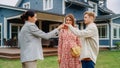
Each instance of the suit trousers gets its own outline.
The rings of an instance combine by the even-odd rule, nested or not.
[[[37,60],[33,61],[29,61],[22,63],[22,68],[37,68]]]

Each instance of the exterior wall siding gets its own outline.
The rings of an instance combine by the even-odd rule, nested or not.
[[[69,6],[71,7],[66,8],[65,12],[66,11],[65,13],[67,14],[72,13],[76,19],[77,20],[83,20],[83,16],[84,12],[88,9],[83,7]]]
[[[110,45],[110,40],[99,40],[100,47],[101,46],[105,45],[108,46]]]
[[[18,6],[23,8],[23,4],[27,2],[30,2],[30,9],[42,11],[49,12],[53,13],[62,14],[62,0],[53,0],[53,8],[49,10],[43,10],[43,0],[23,0],[21,4]]]
[[[20,4],[17,6],[23,8],[23,3],[29,2],[31,0],[22,0]],[[36,0],[34,0],[34,1],[35,1]],[[41,1],[42,0],[40,0],[40,1]]]
[[[14,10],[6,9],[1,8],[0,11],[0,23],[2,23],[2,38],[1,39],[5,38],[4,37],[4,25],[5,23],[4,18],[12,17],[18,15],[22,14],[24,12]],[[9,34],[10,30],[9,28],[9,24],[7,24],[8,29],[7,27],[8,33],[7,34],[7,38],[9,38]],[[8,22],[7,21],[7,23],[8,23]],[[3,44],[3,43],[2,42],[2,44]]]

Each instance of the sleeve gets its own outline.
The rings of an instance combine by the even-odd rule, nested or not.
[[[62,33],[62,29],[59,34],[58,47],[58,57],[61,58],[62,56],[62,46],[63,42]]]
[[[41,38],[48,39],[53,37],[57,35],[59,31],[57,28],[50,32],[46,33],[41,30],[35,25],[30,25],[29,27],[30,33],[31,33],[36,36]]]
[[[81,47],[80,38],[76,37],[76,41],[77,45]]]
[[[90,37],[94,36],[94,27],[88,27],[88,28],[84,30],[80,30],[76,28],[72,27],[72,25],[70,25],[68,26],[71,31],[77,36],[82,37]]]

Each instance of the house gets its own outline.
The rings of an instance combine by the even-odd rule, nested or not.
[[[3,40],[4,38],[8,40],[9,39],[15,37],[17,37],[18,33],[22,26],[23,25],[21,20],[20,19],[20,15],[29,9],[31,9],[35,10],[38,18],[37,24],[39,28],[46,32],[48,32],[60,25],[60,24],[64,22],[64,16],[67,14],[71,13],[75,16],[76,24],[78,24],[78,25],[80,29],[84,29],[85,27],[84,23],[83,22],[83,13],[86,11],[91,11],[95,12],[96,16],[97,17],[95,21],[98,27],[100,40],[100,47],[110,47],[110,48],[114,47],[115,42],[120,41],[120,23],[119,25],[120,19],[120,14],[116,14],[114,13],[105,6],[107,6],[106,2],[108,1],[106,0],[19,0],[15,6],[0,5],[0,29],[1,27],[0,34],[1,34],[0,39],[1,47],[4,46]],[[56,39],[58,38],[53,38]]]

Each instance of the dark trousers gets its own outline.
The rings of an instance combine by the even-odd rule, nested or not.
[[[82,63],[82,68],[96,68],[93,66],[95,66],[94,62],[92,60],[88,61],[83,60],[81,61]]]

